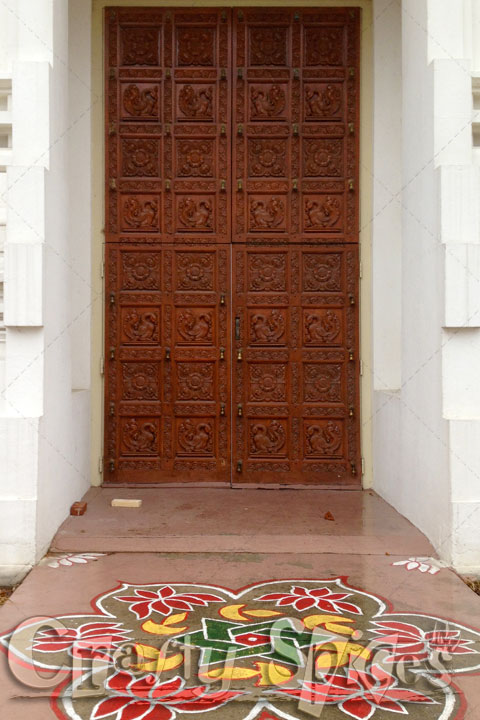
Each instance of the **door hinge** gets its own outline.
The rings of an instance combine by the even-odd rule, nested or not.
[[[99,474],[103,474],[104,460],[104,459],[105,458],[101,457],[98,462],[98,470]]]
[[[365,473],[365,461],[363,457],[361,457],[361,474],[364,475]]]
[[[363,376],[363,362],[361,359],[359,362],[359,372],[360,376]]]
[[[103,356],[102,356],[100,360],[100,373],[103,377],[104,373],[105,365],[105,360]]]

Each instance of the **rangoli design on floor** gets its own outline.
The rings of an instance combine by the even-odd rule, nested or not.
[[[452,680],[459,674],[480,671],[480,631],[430,615],[394,613],[381,598],[350,586],[344,577],[325,580],[275,581],[253,585],[236,592],[212,585],[189,584],[121,585],[92,601],[94,614],[55,617],[50,627],[36,618],[0,640],[12,663],[27,673],[46,669],[57,672],[51,706],[59,719],[79,720],[198,720],[207,712],[210,720],[306,720],[310,717],[332,720],[388,720],[399,714],[422,720],[452,720],[461,716],[465,708],[464,697]]]

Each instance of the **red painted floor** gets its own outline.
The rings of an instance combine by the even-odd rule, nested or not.
[[[142,510],[112,510],[107,501],[126,492],[92,491],[86,516],[67,520],[54,542],[77,552],[107,552],[99,557],[52,555],[35,568],[0,611],[0,622],[5,652],[0,690],[0,717],[9,720],[52,720],[56,717],[78,720],[194,720],[255,720],[307,720],[311,716],[334,720],[363,719],[386,720],[404,716],[421,720],[480,719],[480,600],[455,574],[432,559],[402,564],[411,556],[429,556],[433,552],[426,539],[374,494],[273,491],[141,491],[145,501]],[[60,630],[45,627],[35,616],[55,617]],[[94,681],[88,676],[92,652],[96,654]],[[24,621],[24,627],[12,638],[6,632]],[[135,552],[150,540],[152,552]],[[38,673],[50,675],[39,690]],[[126,654],[125,641],[135,646],[135,654]],[[114,542],[123,547],[123,552],[111,552]],[[246,552],[231,551],[243,541]],[[336,521],[323,520],[328,510]],[[157,552],[163,542],[169,552]]]
[[[89,503],[85,516],[68,518],[54,538],[52,549],[59,551],[112,551],[143,552],[147,551],[174,552],[293,552],[314,553],[323,552],[373,554],[386,553],[432,555],[433,548],[419,531],[372,491],[352,491],[238,490],[205,488],[169,489],[154,489],[92,488],[83,499]],[[118,497],[143,499],[142,508],[111,508],[111,500]],[[324,519],[328,512],[334,521]]]

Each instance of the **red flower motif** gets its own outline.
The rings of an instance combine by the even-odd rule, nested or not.
[[[102,656],[102,651],[107,651],[106,658],[108,654],[108,649],[117,646],[128,639],[130,631],[124,629],[120,623],[110,622],[91,622],[75,628],[51,628],[40,631],[36,635],[32,646],[34,650],[47,653],[54,653],[66,650],[75,657],[93,657],[98,658]]]
[[[223,602],[223,598],[212,594],[199,593],[193,594],[187,593],[181,594],[177,594],[171,586],[164,586],[159,591],[139,590],[135,589],[135,596],[121,596],[114,598],[120,601],[131,603],[130,610],[141,620],[145,619],[153,612],[157,612],[163,615],[169,615],[173,610],[188,611],[192,611],[195,605],[206,606],[211,602]]]
[[[169,585],[165,585],[156,592],[152,590],[135,590],[135,595],[122,595],[114,599],[131,603],[130,610],[136,615],[139,620],[143,620],[153,612],[157,612],[163,615],[169,615],[174,610],[193,610],[195,605],[202,605],[206,606],[210,602],[223,602],[223,598],[205,593],[183,593],[177,594],[173,588]]]
[[[291,605],[298,611],[308,610],[314,607],[328,613],[340,613],[347,612],[357,614],[362,614],[362,610],[356,605],[352,603],[344,602],[344,599],[350,597],[351,593],[336,593],[327,588],[313,589],[309,589],[302,587],[292,586],[291,593],[273,593],[261,596],[256,600],[263,601],[276,601],[277,606],[284,606]]]
[[[479,652],[469,647],[473,641],[460,638],[460,631],[436,630],[426,632],[412,624],[394,621],[375,622],[375,626],[380,629],[372,631],[381,636],[381,644],[392,650],[392,655],[387,658],[386,662],[395,662],[403,660],[427,660],[433,652],[441,652],[455,655],[466,654],[474,654]]]
[[[397,687],[398,682],[396,678],[377,665],[372,665],[369,672],[358,671],[350,667],[345,670],[345,675],[335,674],[325,676],[325,681],[316,683],[307,682],[299,689],[278,689],[278,691],[294,696],[311,704],[336,704],[343,713],[358,720],[369,720],[377,709],[404,714],[409,714],[402,702],[436,704],[434,700],[420,693],[404,688]]]
[[[92,720],[98,720],[109,717],[114,716],[112,720],[169,720],[175,717],[175,709],[184,712],[199,712],[218,708],[234,698],[244,694],[243,691],[226,691],[208,692],[209,688],[205,686],[198,686],[190,688],[185,688],[185,681],[178,677],[165,682],[159,682],[157,678],[151,674],[138,679],[126,672],[116,672],[107,682],[106,689],[111,696],[100,701],[95,707],[91,716]]]

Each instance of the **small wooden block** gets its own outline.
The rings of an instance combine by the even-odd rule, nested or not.
[[[70,515],[75,516],[80,516],[84,514],[87,508],[87,503],[85,502],[77,502],[73,503],[70,509]]]
[[[111,501],[111,507],[121,507],[136,508],[141,507],[142,503],[142,499],[128,499],[116,498]]]

